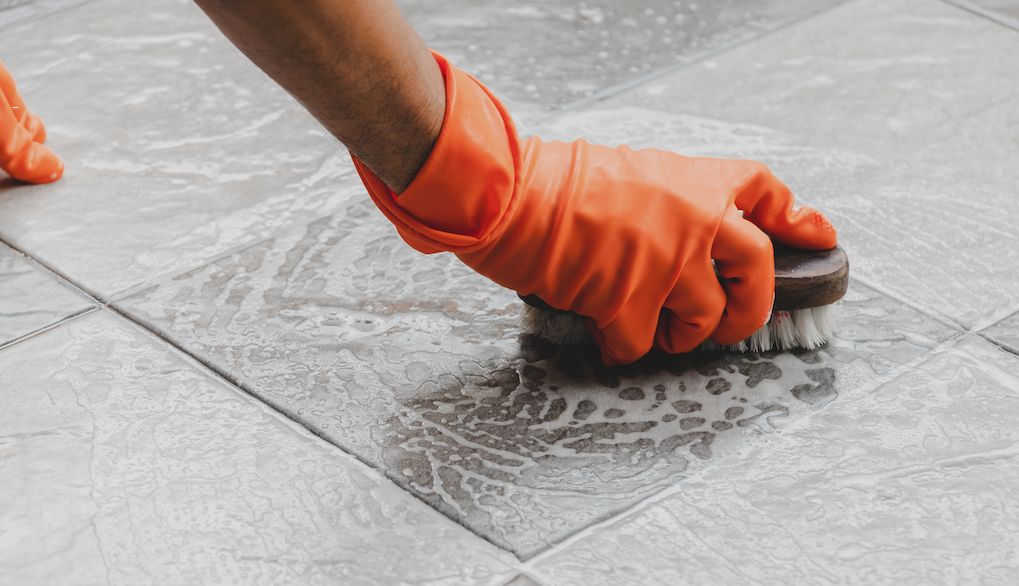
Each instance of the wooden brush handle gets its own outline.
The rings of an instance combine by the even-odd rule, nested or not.
[[[842,298],[848,289],[849,263],[845,251],[839,247],[824,251],[811,251],[789,248],[776,244],[775,249],[776,298],[774,310],[788,310],[818,307],[831,304]]]
[[[818,307],[834,303],[844,296],[848,288],[849,262],[845,251],[839,247],[824,251],[812,251],[795,249],[775,244],[775,310],[788,310]],[[535,295],[520,296],[525,303],[546,311],[568,313],[551,307]]]

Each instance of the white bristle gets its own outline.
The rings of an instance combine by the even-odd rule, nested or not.
[[[774,345],[781,349],[795,347],[798,339],[798,333],[799,325],[795,320],[794,315],[788,311],[778,311],[773,314],[772,320],[761,329],[771,330],[771,336],[775,341]]]
[[[833,304],[815,308],[799,309],[791,311],[775,311],[768,323],[745,340],[733,345],[722,347],[726,350],[738,352],[766,352],[770,350],[786,350],[798,348],[811,350],[824,345],[833,336]],[[522,315],[524,330],[559,345],[572,346],[592,344],[584,319],[574,314],[551,312],[525,305]],[[702,350],[719,350],[718,345],[708,341],[701,345]]]

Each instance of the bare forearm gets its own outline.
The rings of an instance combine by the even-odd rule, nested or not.
[[[428,155],[442,125],[445,97],[442,76],[422,40],[403,18],[392,0],[195,0],[214,22],[250,59],[299,100],[317,119],[398,194],[408,185]]]

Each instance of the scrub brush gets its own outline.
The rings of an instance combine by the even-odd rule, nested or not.
[[[833,335],[833,304],[844,296],[848,287],[849,262],[845,251],[839,247],[824,251],[809,251],[785,247],[775,244],[775,302],[772,316],[768,323],[744,341],[721,348],[741,352],[761,352],[801,348],[810,350],[824,345]],[[524,330],[558,345],[567,346],[590,345],[594,343],[584,318],[572,312],[552,308],[534,295],[520,297],[526,303],[522,316]],[[705,350],[719,349],[718,345],[708,341],[700,347]]]

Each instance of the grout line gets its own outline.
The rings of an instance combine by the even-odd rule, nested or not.
[[[516,580],[520,578],[525,578],[530,580],[539,586],[542,586],[535,577],[524,572],[519,567],[513,567],[513,575],[506,574],[499,576],[493,577],[490,581],[486,582],[486,586],[508,586]]]
[[[853,275],[851,279],[888,297],[910,308],[947,326],[960,331],[969,332],[972,330],[948,316],[946,316],[937,311],[918,304],[902,296],[896,292],[868,279]]]
[[[1018,314],[1019,314],[1019,302],[1002,310],[991,314],[986,318],[978,322],[969,330],[975,333],[985,330]]]
[[[56,279],[77,292],[103,307],[107,306],[107,302],[97,293],[93,292],[82,284],[71,278],[46,262],[38,258],[1,236],[0,237],[0,245],[4,245],[25,257],[32,263],[43,269]]]
[[[967,0],[939,0],[942,2],[981,17],[1004,27],[1017,31],[1019,31],[1019,20],[998,13],[993,10],[987,9],[973,3]]]
[[[738,39],[692,55],[677,63],[663,67],[634,79],[599,90],[592,95],[569,102],[546,113],[536,121],[535,126],[546,124],[565,114],[585,109],[596,104],[621,95],[686,68],[762,39],[823,14],[852,3],[858,0],[838,0],[830,4],[777,22],[773,27],[762,30],[745,38]]]
[[[47,332],[60,326],[65,323],[78,319],[93,312],[101,310],[104,306],[102,302],[64,275],[38,259],[0,237],[0,246],[4,246],[21,256],[32,266],[56,281],[61,285],[68,288],[83,297],[83,301],[91,302],[90,306],[65,316],[56,321],[11,340],[0,343],[0,351]]]
[[[984,333],[974,334],[974,335],[978,336],[1006,352],[1007,352],[1016,356],[1019,356],[1019,349],[1016,349],[1005,343],[1001,342],[987,334]]]
[[[402,492],[415,498],[426,506],[454,524],[463,528],[471,534],[520,561],[520,557],[514,552],[494,542],[489,538],[478,533],[468,526],[440,510],[424,499],[423,495],[403,487],[387,474],[385,469],[375,465],[351,450],[347,449],[298,419],[281,406],[275,404],[256,394],[238,379],[220,367],[185,348],[172,337],[159,329],[133,317],[126,309],[122,310],[115,303],[106,307],[112,313],[133,324],[141,330],[157,338],[222,380],[252,401],[266,407],[298,428],[346,455],[375,472]]]
[[[234,376],[189,351],[171,337],[124,312],[98,294],[24,251],[0,238],[0,242],[18,252],[97,304],[30,333],[0,345],[0,350],[4,349],[106,308],[123,319],[164,342],[206,369],[236,391],[265,406],[282,419],[361,463],[400,490],[413,496],[444,518],[466,529],[470,533],[514,557],[519,557],[434,507],[414,491],[405,489],[389,477],[385,471],[339,445],[293,417],[284,410],[254,394]],[[552,111],[540,120],[539,125],[571,111],[580,110],[630,91],[680,70],[776,33],[794,25],[851,3],[853,0],[841,1],[780,22],[775,26],[743,39],[728,43],[696,55],[690,59],[658,70],[636,79],[603,89],[589,97],[574,101]],[[517,576],[531,577],[533,564],[577,541],[601,527],[632,516],[677,492],[683,484],[716,468],[720,461],[653,494],[608,518],[585,527],[524,562]],[[855,389],[854,395],[869,393],[903,375],[905,371],[931,358],[946,346],[974,333],[978,328],[969,329],[866,280],[854,277],[860,283],[946,325],[965,330],[952,336],[911,362],[901,365],[872,384]],[[993,21],[1009,28],[1019,30],[1019,22],[999,16],[961,0],[939,0]],[[25,24],[92,1],[84,0],[10,24]],[[812,417],[815,412],[809,412],[781,431],[796,429]],[[239,246],[220,255],[218,259],[259,243],[262,241]],[[1014,354],[1019,353],[983,335],[976,334]],[[119,297],[138,289],[134,286],[110,296]],[[755,448],[758,444],[748,444],[736,454]],[[985,327],[1010,316],[1011,312]]]
[[[106,310],[120,317],[175,349],[253,401],[263,405],[308,433],[378,473],[402,492],[411,495],[426,506],[451,522],[463,528],[469,533],[520,561],[520,555],[494,542],[486,536],[482,535],[463,523],[438,509],[417,492],[405,488],[388,476],[383,468],[374,465],[357,454],[348,450],[291,416],[286,410],[263,399],[250,390],[235,377],[211,362],[196,355],[170,336],[138,319],[112,301],[105,301],[48,264],[34,257],[0,236],[0,245],[5,245],[38,266],[49,274],[94,302],[94,306],[26,335],[1,345],[0,350],[6,349],[16,344],[45,333],[73,320],[95,313]],[[243,249],[265,241],[261,241],[236,248]]]
[[[616,523],[633,517],[647,509],[682,491],[686,484],[702,479],[705,475],[718,467],[722,463],[720,459],[688,476],[679,479],[674,483],[630,506],[611,517],[582,528],[545,550],[524,561],[522,567],[527,573],[542,576],[535,571],[535,565],[553,555],[566,550],[575,543]],[[897,367],[884,375],[877,377],[872,384],[854,389],[852,394],[857,397],[871,393],[899,378],[911,370],[973,334],[964,331],[960,331],[946,339],[918,357]],[[775,433],[785,433],[794,432],[813,419],[814,415],[827,409],[828,405],[809,412]],[[729,460],[743,456],[761,445],[756,442],[748,442],[744,447],[728,455],[725,459]]]
[[[195,362],[245,395],[251,400],[264,405],[281,416],[312,435],[378,473],[402,492],[412,496],[429,508],[471,534],[520,561],[520,556],[515,552],[492,541],[489,537],[480,534],[460,521],[445,513],[424,499],[423,495],[402,486],[386,474],[384,469],[375,465],[352,451],[348,450],[291,416],[286,410],[263,399],[250,390],[235,377],[211,362],[196,355],[170,336],[134,317],[126,310],[120,308],[117,302],[104,300],[54,268],[0,237],[0,245],[6,245],[59,280],[93,301],[97,305],[73,317],[77,319],[85,315],[104,310],[108,310],[160,340]],[[0,350],[6,349],[31,337],[45,333],[71,320],[66,318],[49,326],[0,346]],[[267,238],[254,243],[238,246],[237,249],[244,249],[261,243],[272,238]],[[236,249],[222,256],[235,253]],[[195,267],[188,270],[194,270],[201,267]]]
[[[102,307],[98,305],[93,305],[86,308],[65,316],[58,320],[35,330],[6,342],[0,343],[0,351],[8,349],[14,346],[48,332],[61,326],[66,323],[72,322],[90,314],[102,311]]]
[[[216,263],[237,254],[287,235],[305,224],[288,231],[285,226],[280,232],[271,234],[252,242],[242,243],[229,247],[223,251],[204,258],[197,259],[194,264],[176,267],[170,267],[111,293],[108,295],[107,304],[114,305],[151,287],[157,286],[163,281],[171,279],[212,266]]]

